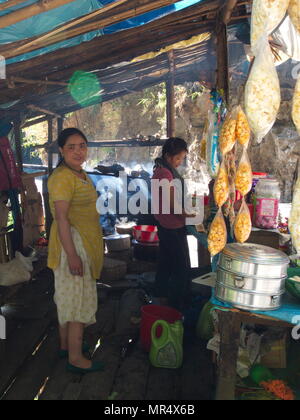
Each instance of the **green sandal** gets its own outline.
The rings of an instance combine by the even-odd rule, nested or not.
[[[69,363],[67,365],[67,371],[72,373],[81,374],[86,374],[101,371],[105,370],[104,369],[104,364],[101,362],[92,362],[92,364],[91,368],[86,369],[77,367]]]
[[[69,354],[69,351],[67,350],[60,350],[58,354],[58,355],[60,359],[64,359],[68,358]],[[90,351],[91,346],[87,343],[83,343],[82,348],[82,353],[86,353]]]

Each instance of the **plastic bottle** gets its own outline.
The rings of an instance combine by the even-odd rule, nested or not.
[[[281,193],[278,180],[273,179],[261,179],[258,183],[255,190],[256,203],[255,216],[255,226],[259,228],[266,229],[277,229],[278,225],[279,205],[280,201]]]
[[[158,320],[153,324],[151,333],[152,337],[152,343],[150,353],[150,359],[151,363],[154,367],[175,369],[181,367],[183,359],[183,336],[184,330],[182,321],[177,321],[172,324],[162,320]],[[156,333],[158,326],[162,327],[162,332],[161,336],[157,339]]]

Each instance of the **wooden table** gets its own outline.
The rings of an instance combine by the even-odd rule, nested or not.
[[[273,318],[236,309],[226,309],[226,311],[216,306],[216,310],[219,317],[220,341],[220,348],[219,367],[216,394],[216,400],[235,400],[235,389],[237,372],[237,363],[240,341],[240,331],[242,323],[264,325],[283,328],[294,328],[292,324]]]

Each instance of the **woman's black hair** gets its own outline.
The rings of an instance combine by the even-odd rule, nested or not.
[[[88,141],[86,137],[79,129],[75,128],[67,128],[62,131],[58,137],[57,142],[58,146],[61,148],[63,148],[66,144],[69,137],[73,135],[78,135],[82,137],[85,141],[87,144],[88,142]],[[61,158],[57,166],[57,167],[61,165],[64,161],[64,160],[65,159]]]
[[[75,128],[66,128],[68,129],[64,129],[60,134],[57,140],[58,146],[62,149],[65,145],[69,137],[73,135],[78,135],[82,137],[85,141],[87,144],[88,142],[88,141],[86,137],[79,129]]]
[[[186,141],[181,138],[175,137],[170,137],[165,143],[162,150],[162,156],[164,160],[166,153],[170,156],[174,156],[184,151],[188,153],[188,146],[186,142]]]

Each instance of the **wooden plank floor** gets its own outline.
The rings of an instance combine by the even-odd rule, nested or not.
[[[31,304],[38,301],[43,296],[45,306],[45,295],[48,299],[48,306],[38,319],[11,320],[10,334],[7,340],[5,356],[0,363],[0,399],[5,400],[106,400],[110,398],[116,400],[207,400],[213,398],[213,371],[210,354],[205,348],[205,344],[195,340],[189,340],[184,347],[184,361],[182,369],[172,370],[151,367],[148,354],[143,351],[138,340],[128,350],[124,357],[122,349],[129,338],[138,336],[139,325],[135,323],[130,323],[131,316],[136,318],[139,307],[143,304],[141,291],[134,289],[126,292],[110,293],[100,302],[97,317],[97,323],[86,330],[85,337],[94,352],[93,359],[105,362],[105,371],[82,376],[66,372],[66,361],[58,358],[59,341],[55,308],[53,304],[53,284],[48,272],[43,272],[35,282],[27,286],[23,298],[27,297]]]

